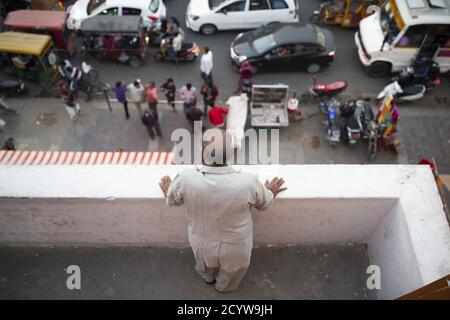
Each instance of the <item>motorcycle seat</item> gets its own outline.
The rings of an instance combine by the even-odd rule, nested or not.
[[[347,117],[349,118],[345,118],[345,122],[346,126],[347,126],[352,130],[360,130],[360,126],[356,118],[354,117]]]
[[[341,89],[346,87],[347,86],[347,82],[345,81],[337,81],[326,85],[326,90],[329,91]]]
[[[183,43],[181,49],[181,51],[187,50],[191,48],[192,48],[193,44],[191,43]]]
[[[416,85],[412,85],[404,88],[402,88],[403,92],[402,95],[413,95],[418,94],[426,90],[426,89],[423,85],[417,84]]]

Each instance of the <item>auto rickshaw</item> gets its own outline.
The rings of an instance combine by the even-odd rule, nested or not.
[[[60,51],[69,55],[72,56],[75,50],[76,34],[66,28],[67,13],[63,11],[41,10],[18,10],[9,13],[4,22],[5,29],[13,31],[21,31],[40,34],[47,34],[51,36],[56,48]]]
[[[46,84],[51,83],[57,75],[57,69],[58,57],[54,50],[54,46],[50,36],[18,32],[2,32],[0,35],[0,72],[15,75],[23,79],[28,79],[40,82]]]
[[[117,60],[123,63],[128,63],[133,67],[139,67],[143,64],[146,52],[148,41],[141,16],[120,16],[100,15],[83,21],[79,30],[84,36],[81,52],[88,53],[95,58],[99,59],[104,58],[110,60]]]
[[[332,0],[323,2],[320,6],[319,9],[314,12],[309,21],[318,25],[322,21],[326,24],[339,24],[343,27],[358,27],[360,21],[364,18],[373,13],[373,11],[367,9],[371,6],[380,6],[385,0]]]

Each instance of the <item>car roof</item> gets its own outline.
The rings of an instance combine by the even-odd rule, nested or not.
[[[83,20],[81,24],[80,31],[85,32],[112,33],[137,33],[141,30],[142,24],[142,18],[139,16],[123,16],[101,15],[96,16]]]
[[[148,8],[151,2],[151,0],[125,0],[127,1],[119,0],[107,0],[105,4],[109,7],[114,6],[127,7],[144,8]]]
[[[319,44],[316,33],[314,28],[317,27],[310,24],[303,25],[299,23],[277,23],[269,26],[273,26],[273,34],[277,45],[289,44],[296,43],[312,43]]]
[[[446,25],[450,24],[450,0],[408,0],[404,1],[395,1],[402,18],[407,25],[432,24],[442,24]]]
[[[13,11],[8,14],[3,24],[8,27],[23,29],[42,29],[54,31],[64,30],[67,16],[67,13],[63,11],[45,10],[16,10],[18,11]]]

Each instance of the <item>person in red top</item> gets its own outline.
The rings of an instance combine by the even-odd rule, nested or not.
[[[209,119],[211,123],[212,123],[214,127],[220,127],[224,126],[225,122],[225,118],[228,113],[228,109],[224,107],[218,106],[210,105],[210,109],[208,113]]]

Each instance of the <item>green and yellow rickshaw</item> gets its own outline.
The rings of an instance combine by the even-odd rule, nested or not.
[[[33,34],[18,32],[2,32],[0,35],[0,72],[15,75],[23,79],[28,79],[44,83],[51,83],[57,75],[57,71],[58,58],[55,52],[52,38],[48,35]]]

